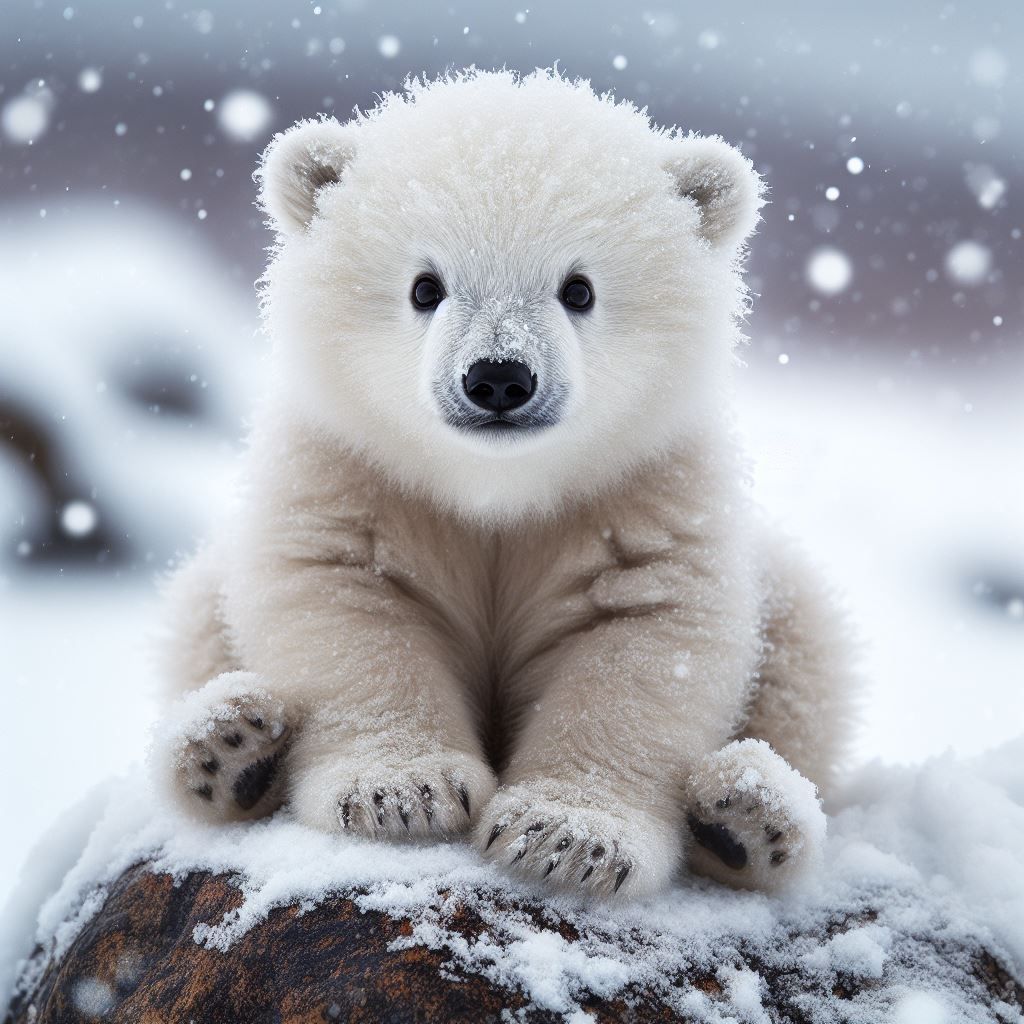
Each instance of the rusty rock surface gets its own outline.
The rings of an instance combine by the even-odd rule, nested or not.
[[[42,950],[35,955],[42,972],[32,988],[17,995],[7,1011],[4,1024],[190,1024],[321,1024],[338,1021],[396,1024],[431,1022],[479,1024],[513,1020],[540,1024],[563,1020],[562,1016],[529,1005],[524,994],[452,968],[445,953],[417,945],[391,950],[392,941],[411,935],[410,922],[373,911],[362,912],[350,898],[340,894],[302,912],[296,907],[278,908],[224,952],[202,947],[192,936],[196,926],[222,917],[240,904],[241,895],[229,876],[195,872],[179,883],[140,864],[124,873],[110,888],[104,906],[83,929],[61,959],[44,964]],[[933,948],[932,962],[921,969],[955,973],[963,990],[982,1007],[1003,1003],[1024,1012],[1024,987],[986,949]],[[764,1006],[771,1020],[809,1024],[804,996],[821,985],[820,981],[763,962],[751,951],[745,964],[760,973],[768,988]],[[673,1012],[659,993],[630,990],[613,1000],[583,996],[580,1004],[601,1024],[687,1020]],[[691,987],[714,999],[723,991],[712,975],[684,971],[668,983],[676,989]],[[486,932],[486,924],[468,907],[453,923],[469,939]],[[839,1004],[854,997],[864,981],[837,982],[830,995]],[[572,942],[572,926],[544,918],[544,925]],[[838,920],[824,934],[844,930],[851,922]]]

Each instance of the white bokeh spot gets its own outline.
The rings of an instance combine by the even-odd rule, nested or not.
[[[813,288],[822,294],[828,296],[839,294],[847,288],[853,276],[853,269],[849,258],[841,251],[833,247],[821,247],[811,254],[806,267],[807,279]]]

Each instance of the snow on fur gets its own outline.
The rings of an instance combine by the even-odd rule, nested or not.
[[[299,903],[310,907],[334,894],[356,890],[359,907],[411,919],[413,931],[402,943],[444,951],[451,971],[475,973],[522,989],[533,1004],[582,1021],[580,999],[586,992],[612,997],[634,984],[660,994],[667,1004],[704,1022],[763,1022],[763,978],[745,966],[742,951],[774,969],[812,972],[827,993],[842,976],[877,981],[841,1006],[822,996],[808,996],[807,1015],[813,1021],[856,1020],[865,1024],[929,1019],[979,1023],[992,1019],[939,970],[933,947],[944,942],[982,944],[1018,971],[1024,967],[1024,748],[1023,739],[970,762],[941,757],[915,769],[868,765],[851,781],[833,819],[821,873],[782,899],[734,891],[709,883],[688,881],[657,898],[588,908],[568,897],[547,898],[550,922],[567,921],[580,937],[571,943],[527,914],[508,909],[510,899],[538,900],[538,890],[513,884],[462,844],[386,846],[329,837],[299,825],[285,812],[261,823],[210,828],[153,811],[152,796],[139,780],[112,785],[80,858],[61,883],[33,878],[47,858],[35,858],[22,880],[23,887],[41,886],[42,907],[4,914],[3,959],[6,992],[18,960],[38,942],[50,957],[59,957],[103,902],[105,886],[140,858],[179,878],[195,870],[235,873],[244,900],[236,911],[197,926],[193,939],[206,947],[226,950],[274,908]],[[488,940],[470,943],[448,924],[450,911],[467,902],[484,919]],[[719,997],[672,985],[677,973],[693,968],[718,978],[724,992]],[[929,964],[930,974],[922,978],[895,952],[898,944]],[[853,922],[847,930],[827,937],[823,925],[842,916]],[[28,988],[46,964],[38,958],[17,984]],[[1005,1021],[1019,1019],[1007,1007]]]

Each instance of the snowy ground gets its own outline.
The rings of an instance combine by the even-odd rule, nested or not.
[[[963,395],[921,384],[901,387],[874,373],[850,370],[837,387],[835,371],[826,378],[781,365],[747,370],[742,388],[742,426],[756,460],[756,487],[762,499],[806,545],[848,597],[851,613],[865,644],[866,687],[858,758],[913,763],[950,749],[968,757],[1024,734],[1024,553],[1020,529],[1024,516],[1020,414],[1012,387],[964,385]],[[74,822],[83,794],[115,773],[138,776],[156,706],[146,641],[158,622],[154,589],[145,575],[104,583],[83,575],[42,582],[19,574],[0,578],[0,619],[4,634],[5,695],[14,725],[0,754],[0,771],[19,782],[8,793],[8,819],[19,822],[0,850],[0,898],[16,893],[6,927],[26,920],[17,910],[53,889],[71,861],[51,844],[33,858],[26,883],[18,884],[17,868],[50,821]],[[1024,779],[1014,774],[1024,754],[1019,744],[973,769],[946,759],[918,774],[874,767],[860,777],[849,808],[834,822],[830,853],[832,884],[840,885],[850,857],[874,870],[910,872],[925,901],[930,887],[971,886],[973,908],[961,922],[967,931],[989,928],[1024,965],[1024,940],[1013,924],[1023,919]],[[415,875],[430,889],[440,872],[463,871],[475,879],[485,870],[466,852],[389,853],[385,875],[405,887]],[[255,831],[244,848],[254,867],[254,911],[265,909],[269,893],[294,893],[293,865],[273,845],[262,868]],[[345,880],[366,863],[356,853],[304,834],[305,863],[324,859],[323,882]],[[729,895],[717,894],[703,912],[726,923],[758,919],[766,929],[781,910],[760,900],[735,909]],[[232,834],[219,843],[183,837],[183,863],[215,864],[240,839]],[[144,825],[137,781],[130,788],[143,843],[168,833],[165,819]],[[555,994],[537,998],[571,1007],[575,966],[565,961]],[[866,963],[885,957],[884,931],[863,938]],[[683,889],[666,904],[693,920],[693,889]],[[530,987],[529,960],[508,968]],[[609,984],[639,965],[609,965]],[[948,821],[958,800],[973,824]],[[93,853],[78,881],[108,861]],[[970,807],[976,782],[986,802]],[[693,928],[674,938],[697,943]],[[38,893],[40,863],[50,875]],[[664,923],[665,907],[646,910]],[[285,821],[281,841],[298,827]],[[215,927],[206,938],[230,937]]]
[[[964,754],[978,753],[1024,733],[1024,408],[1019,398],[1024,366],[1022,358],[995,381],[960,373],[956,389],[923,376],[899,385],[881,369],[831,367],[828,373],[801,370],[791,363],[744,374],[740,406],[748,450],[755,455],[755,488],[760,500],[807,548],[844,595],[864,650],[865,693],[858,756],[911,763],[948,749]]]

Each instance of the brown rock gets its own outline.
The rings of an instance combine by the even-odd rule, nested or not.
[[[168,875],[150,873],[144,865],[128,870],[111,886],[103,909],[85,926],[61,960],[46,964],[33,990],[16,995],[5,1017],[6,1024],[75,1024],[99,1021],[127,1024],[328,1024],[335,1021],[405,1024],[409,1022],[500,1022],[503,1010],[524,1011],[517,1021],[544,1022],[561,1020],[560,1015],[528,1007],[524,993],[495,985],[477,975],[454,975],[445,953],[418,946],[390,951],[390,942],[411,932],[410,922],[375,912],[361,912],[351,898],[336,896],[301,914],[296,906],[273,911],[266,921],[248,931],[226,953],[201,947],[192,936],[196,924],[218,920],[242,901],[229,876],[194,873],[176,886]],[[931,972],[951,977],[979,1008],[1001,1001],[1024,1011],[1024,986],[985,949],[927,947],[922,957],[919,940],[902,948],[898,936],[893,954],[907,970],[909,956],[918,957],[923,986]],[[812,1006],[829,997],[839,1002],[857,998],[865,983],[842,978],[825,993],[822,982],[740,950],[746,965],[760,973],[768,985],[764,1006],[773,1021],[810,1022],[816,1020]],[[664,993],[630,991],[613,1000],[583,997],[581,1004],[600,1022],[685,1021],[668,1007]],[[685,971],[665,984],[676,991],[692,987],[713,1000],[724,996],[721,984],[707,972]],[[474,939],[488,929],[477,913],[466,906],[449,926]],[[542,928],[557,929],[568,942],[574,939],[571,926],[553,923],[535,907],[519,904]],[[870,915],[832,922],[820,937],[869,921]],[[43,951],[36,951],[37,964],[42,967]]]

